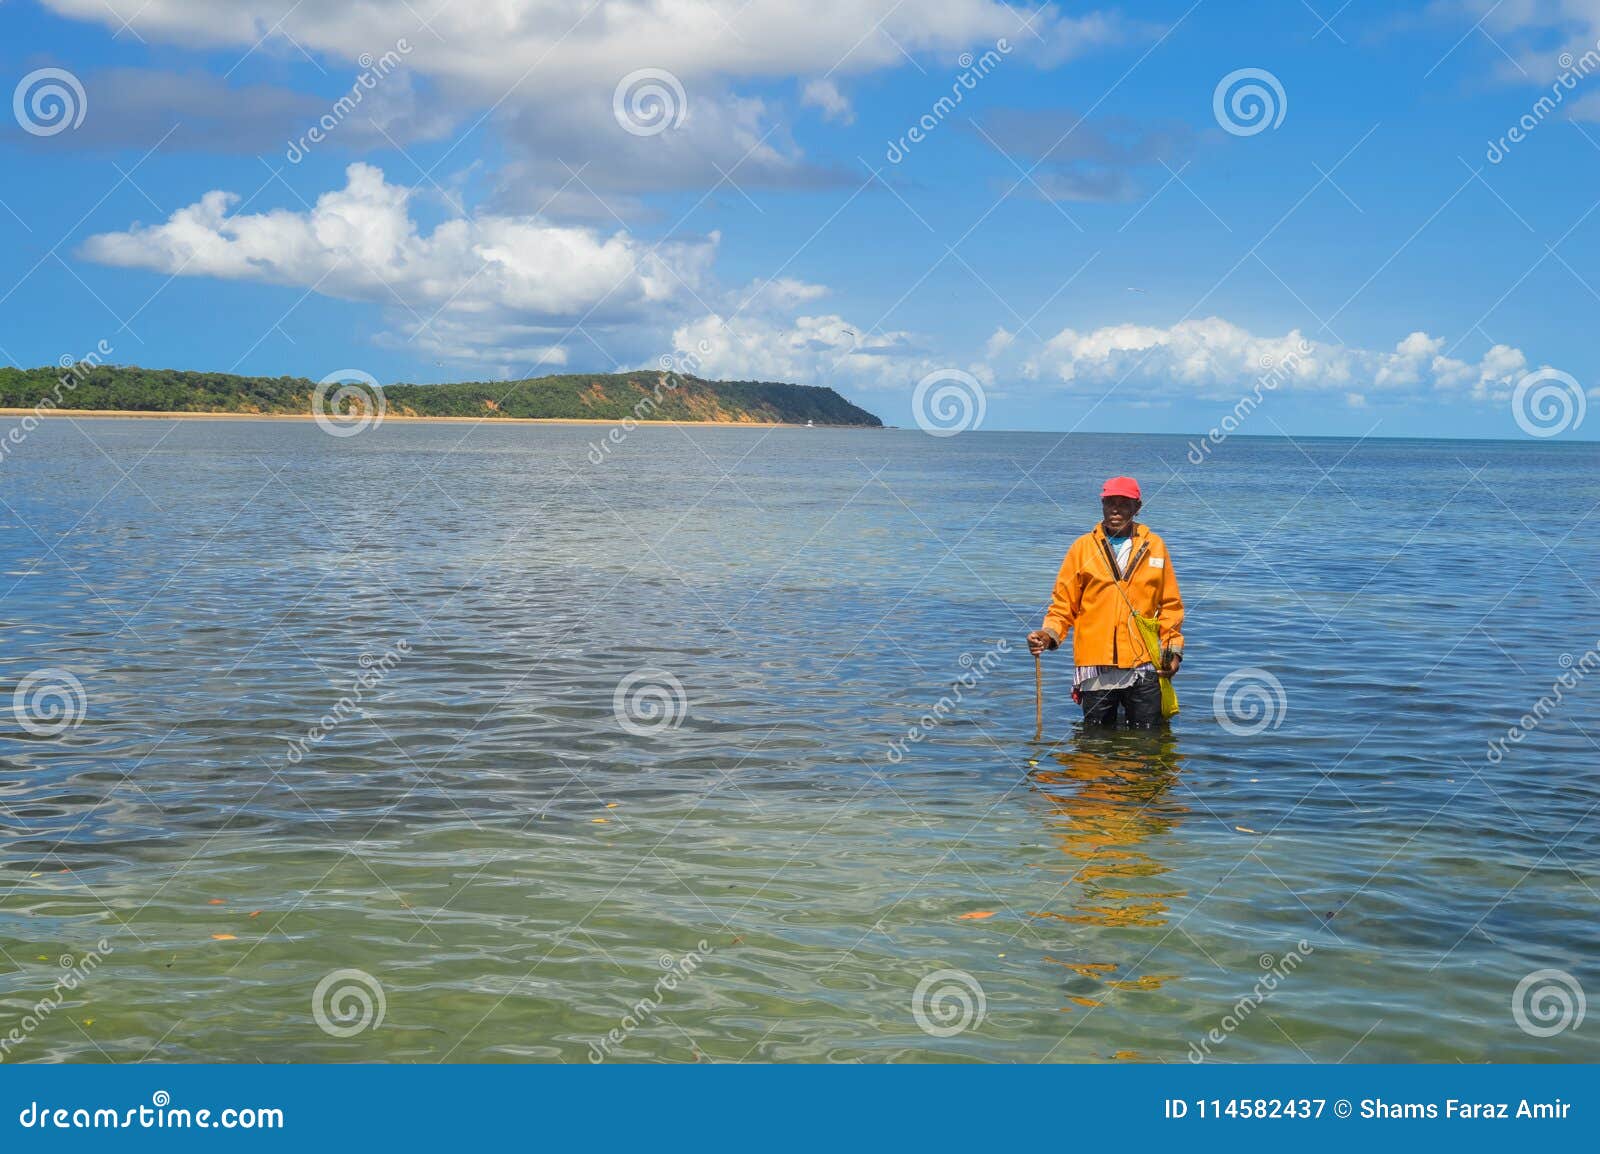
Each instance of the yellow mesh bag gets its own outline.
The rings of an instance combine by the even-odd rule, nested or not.
[[[1159,672],[1163,665],[1158,625],[1156,620],[1133,611],[1132,617],[1135,627],[1144,643],[1152,662]],[[1179,713],[1179,702],[1170,677],[1159,676],[1162,718],[1169,718]]]

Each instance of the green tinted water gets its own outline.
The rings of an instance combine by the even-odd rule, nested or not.
[[[1512,1013],[1518,981],[1547,968],[1596,990],[1597,678],[1579,683],[1497,762],[1485,753],[1600,637],[1594,446],[1233,439],[1196,467],[1179,438],[644,428],[592,466],[587,428],[392,425],[341,441],[305,423],[46,422],[4,465],[3,686],[43,670],[69,672],[83,688],[79,723],[48,737],[10,726],[0,749],[0,1031],[7,1061],[1182,1060],[1595,1060],[1592,1028],[1538,1035],[1560,1012],[1542,978]],[[1076,734],[1066,658],[1046,657],[1046,740],[1033,743],[1033,665],[1023,648],[1068,542],[1092,523],[1100,478],[1139,475],[1190,605],[1182,712],[1170,736]],[[1271,724],[1213,693],[1245,669]],[[955,685],[960,697],[917,742],[905,738]]]

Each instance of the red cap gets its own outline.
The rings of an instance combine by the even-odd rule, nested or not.
[[[1117,496],[1130,498],[1134,500],[1141,500],[1140,488],[1136,480],[1130,477],[1123,476],[1110,478],[1102,487],[1101,498]]]

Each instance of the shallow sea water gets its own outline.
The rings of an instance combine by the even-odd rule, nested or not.
[[[1560,979],[1539,978],[1512,1004],[1521,979],[1545,969],[1599,992],[1600,677],[1581,676],[1600,638],[1600,447],[1567,444],[1233,438],[1196,466],[1183,437],[641,427],[594,465],[599,427],[391,424],[341,440],[308,423],[52,419],[0,465],[0,689],[68,674],[82,687],[77,724],[43,735],[7,720],[0,741],[0,1032],[7,1061],[1189,1061],[1597,1061],[1592,1027],[1539,1036],[1560,1014]],[[1145,484],[1145,520],[1167,539],[1189,608],[1181,714],[1165,734],[1080,734],[1065,655],[1045,657],[1045,737],[1033,741],[1033,664],[1025,649],[1066,546],[1096,518],[1099,480],[1123,472]],[[1575,681],[1497,761],[1487,751],[1566,674]],[[889,750],[965,677],[957,704],[897,761]]]

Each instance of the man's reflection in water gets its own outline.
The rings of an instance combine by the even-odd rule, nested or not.
[[[1150,732],[1082,729],[1062,747],[1050,752],[1030,774],[1035,792],[1048,805],[1048,824],[1068,862],[1040,864],[1061,873],[1061,884],[1044,907],[1030,915],[1091,927],[1166,927],[1170,901],[1184,897],[1187,891],[1167,889],[1160,880],[1170,869],[1143,848],[1149,840],[1172,830],[1189,808],[1167,796],[1180,774],[1182,759],[1174,734],[1165,729]],[[1081,993],[1068,999],[1077,1005],[1098,1006],[1102,985],[1115,989],[1154,989],[1175,975],[1116,973],[1121,965],[1132,965],[1156,943],[1153,937],[1129,957],[1125,938],[1115,952],[1119,961],[1097,958],[1046,958],[1083,978],[1068,985]],[[1092,932],[1083,939],[1085,947],[1106,946],[1107,936]]]

